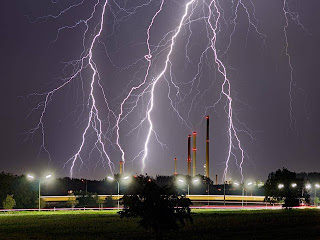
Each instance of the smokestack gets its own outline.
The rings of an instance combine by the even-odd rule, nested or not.
[[[218,178],[216,174],[216,183],[214,184],[218,185]]]
[[[177,175],[177,158],[174,158],[174,162],[175,170],[174,175]]]
[[[206,132],[206,177],[209,178],[209,116],[206,116],[207,121]]]
[[[119,172],[121,176],[123,173],[123,161],[120,161],[120,171]]]
[[[196,174],[196,132],[193,132],[193,150],[192,148],[193,152],[193,178]]]
[[[191,135],[188,135],[188,157],[187,161],[188,165],[188,176],[191,176]]]

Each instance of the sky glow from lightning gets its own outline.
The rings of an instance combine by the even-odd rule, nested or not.
[[[163,81],[166,88],[165,94],[171,111],[183,129],[191,133],[201,124],[206,115],[220,118],[219,105],[223,110],[227,120],[226,129],[225,159],[218,162],[224,164],[223,181],[227,181],[229,168],[233,158],[243,183],[245,171],[243,167],[246,158],[249,158],[242,140],[244,136],[254,140],[253,131],[238,119],[236,102],[241,102],[234,90],[235,70],[229,62],[232,47],[241,16],[245,16],[247,23],[247,31],[245,35],[245,47],[247,46],[252,29],[260,44],[263,52],[267,51],[267,36],[260,28],[254,2],[241,0],[225,2],[214,0],[189,0],[177,3],[180,12],[175,13],[172,19],[172,25],[167,28],[160,26],[166,12],[172,3],[166,0],[137,1],[137,4],[111,0],[95,0],[87,16],[59,27],[50,47],[63,39],[65,33],[69,31],[81,30],[81,50],[78,58],[64,62],[64,71],[70,73],[58,79],[58,84],[48,91],[30,94],[28,98],[44,98],[31,111],[29,115],[40,113],[38,124],[26,133],[27,139],[32,138],[37,131],[41,132],[41,142],[40,153],[44,151],[51,162],[53,158],[48,149],[45,122],[49,121],[46,116],[51,104],[61,91],[77,86],[77,96],[82,102],[76,104],[74,113],[81,109],[75,123],[81,130],[81,138],[74,141],[78,144],[75,151],[63,164],[63,169],[68,168],[70,176],[74,177],[77,167],[80,175],[82,167],[87,167],[95,151],[99,156],[95,164],[95,169],[101,165],[107,173],[117,172],[115,165],[120,160],[125,164],[138,162],[140,172],[144,173],[146,166],[151,154],[150,145],[153,138],[164,150],[172,151],[162,139],[161,131],[157,131],[155,114],[158,104],[156,97]],[[296,85],[292,60],[289,50],[289,39],[287,31],[290,18],[303,28],[296,13],[290,12],[287,0],[283,0],[283,12],[285,19],[283,30],[285,41],[285,54],[288,60],[290,76],[289,85],[289,108],[290,126],[293,130],[296,123],[293,112],[294,89]],[[143,21],[148,23],[137,32],[137,42],[121,44],[120,25],[128,22],[143,12],[148,13]],[[88,1],[82,0],[55,13],[33,19],[29,17],[30,22],[45,24],[52,20],[57,20],[88,4]],[[110,53],[110,48],[116,48],[120,46],[115,52],[120,55],[121,49],[130,45],[136,47],[140,55],[120,66],[114,54]],[[129,72],[117,97],[111,97],[112,86],[109,82],[126,71]],[[128,137],[135,134],[143,141],[134,143],[136,151],[127,153]],[[109,65],[118,71],[113,75],[101,67],[101,51]],[[187,79],[181,79],[181,72],[185,72],[190,68],[192,74],[188,74]],[[178,60],[178,56],[183,59],[184,70]],[[201,119],[193,116],[196,111]],[[199,38],[197,43],[194,38]]]

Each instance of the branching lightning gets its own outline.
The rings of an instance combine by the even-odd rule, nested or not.
[[[306,32],[310,35],[310,34],[307,29],[303,26],[299,19],[299,15],[296,13],[292,12],[289,8],[289,4],[287,0],[284,0],[283,3],[283,8],[282,8],[285,20],[285,26],[284,24],[283,29],[285,40],[285,54],[288,60],[288,64],[290,72],[289,89],[289,110],[290,128],[295,131],[296,129],[296,120],[293,113],[293,108],[294,96],[297,88],[297,84],[294,78],[294,70],[292,62],[292,58],[290,54],[289,47],[288,29],[289,25],[289,18],[293,21]]]
[[[119,126],[121,118],[123,114],[123,109],[124,105],[131,95],[133,91],[140,89],[144,84],[145,86],[148,77],[151,66],[151,57],[152,59],[150,44],[150,31],[153,25],[155,19],[162,9],[163,8],[164,0],[162,0],[160,6],[159,10],[155,13],[147,30],[147,39],[146,41],[148,52],[149,53],[144,56],[148,63],[146,74],[142,83],[141,82],[138,86],[131,88],[131,89],[128,94],[121,103],[120,108],[120,112],[117,119],[116,126],[117,131],[116,134],[116,142],[121,152],[121,157],[124,164],[125,162],[125,153],[123,149],[120,144],[120,136],[119,131],[120,127]],[[147,141],[148,141],[150,137],[149,135]],[[152,99],[153,97],[153,91],[152,93]],[[152,123],[149,124],[152,126]]]
[[[249,31],[253,29],[261,42],[263,50],[267,50],[267,36],[260,30],[254,3],[250,0],[233,0],[224,2],[217,0],[187,0],[177,3],[171,3],[165,0],[147,0],[134,2],[110,0],[96,0],[88,17],[58,28],[56,37],[49,45],[53,45],[62,38],[62,33],[68,30],[84,27],[81,37],[82,50],[78,59],[65,62],[64,70],[72,69],[68,76],[59,78],[59,84],[49,91],[42,93],[33,93],[28,96],[45,98],[33,108],[30,113],[40,112],[39,120],[35,127],[27,132],[27,139],[40,130],[42,142],[40,150],[45,152],[51,161],[51,156],[46,144],[45,117],[54,96],[63,89],[78,83],[83,103],[76,106],[82,108],[76,122],[78,126],[85,125],[81,132],[81,141],[74,154],[65,161],[63,168],[70,167],[70,177],[74,176],[75,169],[87,164],[85,147],[90,143],[90,138],[94,138],[94,145],[89,151],[89,160],[95,149],[99,155],[96,167],[100,164],[112,173],[116,170],[114,164],[118,158],[124,163],[138,159],[141,164],[141,171],[144,172],[150,151],[150,141],[153,137],[163,147],[167,147],[155,129],[155,121],[152,115],[157,105],[155,98],[160,80],[166,81],[168,91],[166,95],[170,108],[183,127],[189,131],[193,131],[191,116],[196,109],[202,109],[203,117],[212,109],[217,113],[216,108],[222,101],[227,119],[226,131],[228,140],[223,179],[227,179],[230,161],[234,158],[243,182],[244,176],[243,164],[247,156],[240,135],[245,134],[254,139],[252,132],[237,116],[234,104],[237,100],[232,88],[230,71],[234,71],[228,60],[242,9],[248,25],[245,44],[247,47]],[[119,26],[146,9],[150,11],[150,6],[157,6],[152,12],[145,28],[138,32],[143,34],[142,41],[133,43],[129,42],[126,46],[144,46],[141,55],[128,63],[121,67],[112,57],[108,44],[109,39],[117,38],[116,33],[120,31]],[[130,74],[130,79],[123,80],[126,86],[116,99],[110,99],[105,84],[112,80],[110,76],[102,76],[102,71],[98,63],[98,47],[102,47],[109,63],[120,73],[134,69]],[[290,86],[289,90],[290,104],[290,126],[295,127],[295,120],[293,116],[294,72],[290,55],[287,30],[290,18],[303,28],[297,15],[289,10],[287,0],[283,0],[283,11],[285,18],[285,24],[283,28],[286,43],[285,50],[290,70]],[[183,10],[181,16],[175,15],[177,24],[160,36],[152,35],[157,29],[155,22],[160,21],[167,4],[178,4]],[[45,23],[51,20],[56,20],[82,6],[88,1],[80,0],[56,14],[49,14],[29,21],[33,23]],[[143,140],[134,156],[128,156],[124,145],[125,137],[137,132],[145,134]],[[186,80],[177,79],[175,65],[175,53],[182,55],[185,66],[184,71],[188,71],[189,66],[196,66],[193,73],[188,75]],[[204,99],[216,89],[218,84],[219,96],[208,103]],[[129,124],[128,119],[133,114],[139,116],[137,121]],[[128,124],[130,128],[123,137],[122,125]],[[225,4],[230,4],[232,9],[228,20],[227,15],[228,9],[224,8]],[[225,46],[221,47],[219,42],[220,38],[225,40]],[[198,44],[193,38],[201,39]],[[181,50],[180,42],[185,49]],[[198,53],[192,55],[193,51]]]
[[[175,42],[178,35],[182,27],[182,25],[184,21],[187,16],[189,7],[195,0],[191,0],[186,4],[185,8],[185,12],[181,19],[180,23],[174,35],[172,36],[171,41],[170,49],[166,57],[165,66],[161,73],[157,76],[153,82],[151,90],[151,97],[148,106],[147,116],[149,124],[149,128],[144,146],[144,153],[142,159],[142,171],[144,170],[145,166],[145,161],[147,157],[148,153],[148,145],[150,140],[151,134],[153,131],[153,125],[151,117],[151,113],[153,109],[154,105],[154,93],[156,85],[159,80],[165,73],[167,69],[170,62],[170,57],[172,53]]]

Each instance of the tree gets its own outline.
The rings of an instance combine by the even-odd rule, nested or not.
[[[37,186],[33,186],[29,181],[28,182],[25,176],[20,176],[14,175],[7,173],[1,172],[0,175],[0,184],[1,188],[0,193],[0,203],[1,203],[6,199],[7,195],[14,195],[14,198],[16,202],[16,208],[35,208],[37,207],[36,203],[38,194],[37,193]]]
[[[292,172],[284,168],[283,168],[269,174],[268,178],[265,184],[265,192],[266,200],[270,202],[274,201],[278,201],[284,200],[283,207],[287,208],[291,208],[299,205],[299,200],[302,196],[307,200],[309,196],[306,191],[303,191],[304,185],[304,180],[297,177],[295,172]]]
[[[7,195],[7,196],[3,202],[2,202],[4,210],[5,209],[13,209],[15,207],[16,203],[16,202],[13,197],[13,195]]]
[[[96,194],[94,197],[95,200],[99,208],[103,208],[103,203],[106,201],[104,199],[98,198],[100,197]]]
[[[70,195],[69,199],[68,197],[67,206],[69,206],[70,208],[74,208],[77,204],[78,206],[79,201],[76,199],[74,195]]]
[[[116,206],[116,202],[113,200],[112,195],[110,195],[106,197],[104,202],[104,206],[107,207],[112,208],[110,207],[114,207]]]
[[[42,198],[40,198],[40,208],[43,209],[45,208],[47,204],[45,200]],[[36,201],[37,208],[39,205],[39,197]]]
[[[319,197],[315,197],[314,200],[315,207],[316,206],[318,206],[320,202]]]
[[[87,207],[91,208],[93,207],[97,207],[97,203],[96,199],[95,199],[93,194],[88,192],[81,192],[75,195],[77,195],[78,206],[81,207]]]
[[[17,176],[14,181],[13,184],[13,192],[16,202],[17,203],[16,208],[36,208],[38,207],[37,203],[38,195],[38,184],[35,182],[30,182],[26,177],[22,175],[23,176]]]
[[[173,188],[163,187],[159,187],[154,180],[147,176],[138,176],[133,191],[130,195],[126,195],[122,198],[124,207],[122,211],[119,212],[121,218],[140,218],[139,225],[146,229],[152,229],[156,235],[156,239],[162,239],[163,232],[169,230],[177,229],[187,221],[192,221],[190,213],[190,207],[191,203],[190,199],[176,195]]]

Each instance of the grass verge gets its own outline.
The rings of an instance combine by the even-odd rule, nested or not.
[[[193,218],[193,223],[188,223],[178,231],[172,231],[165,234],[165,239],[319,239],[320,227],[320,211],[316,209],[306,209],[302,210],[261,210],[247,211],[193,210],[192,216]],[[147,231],[139,227],[137,219],[121,219],[116,213],[116,211],[67,211],[61,212],[58,211],[54,212],[28,212],[5,214],[0,214],[0,239],[81,239],[155,239],[151,231]]]

